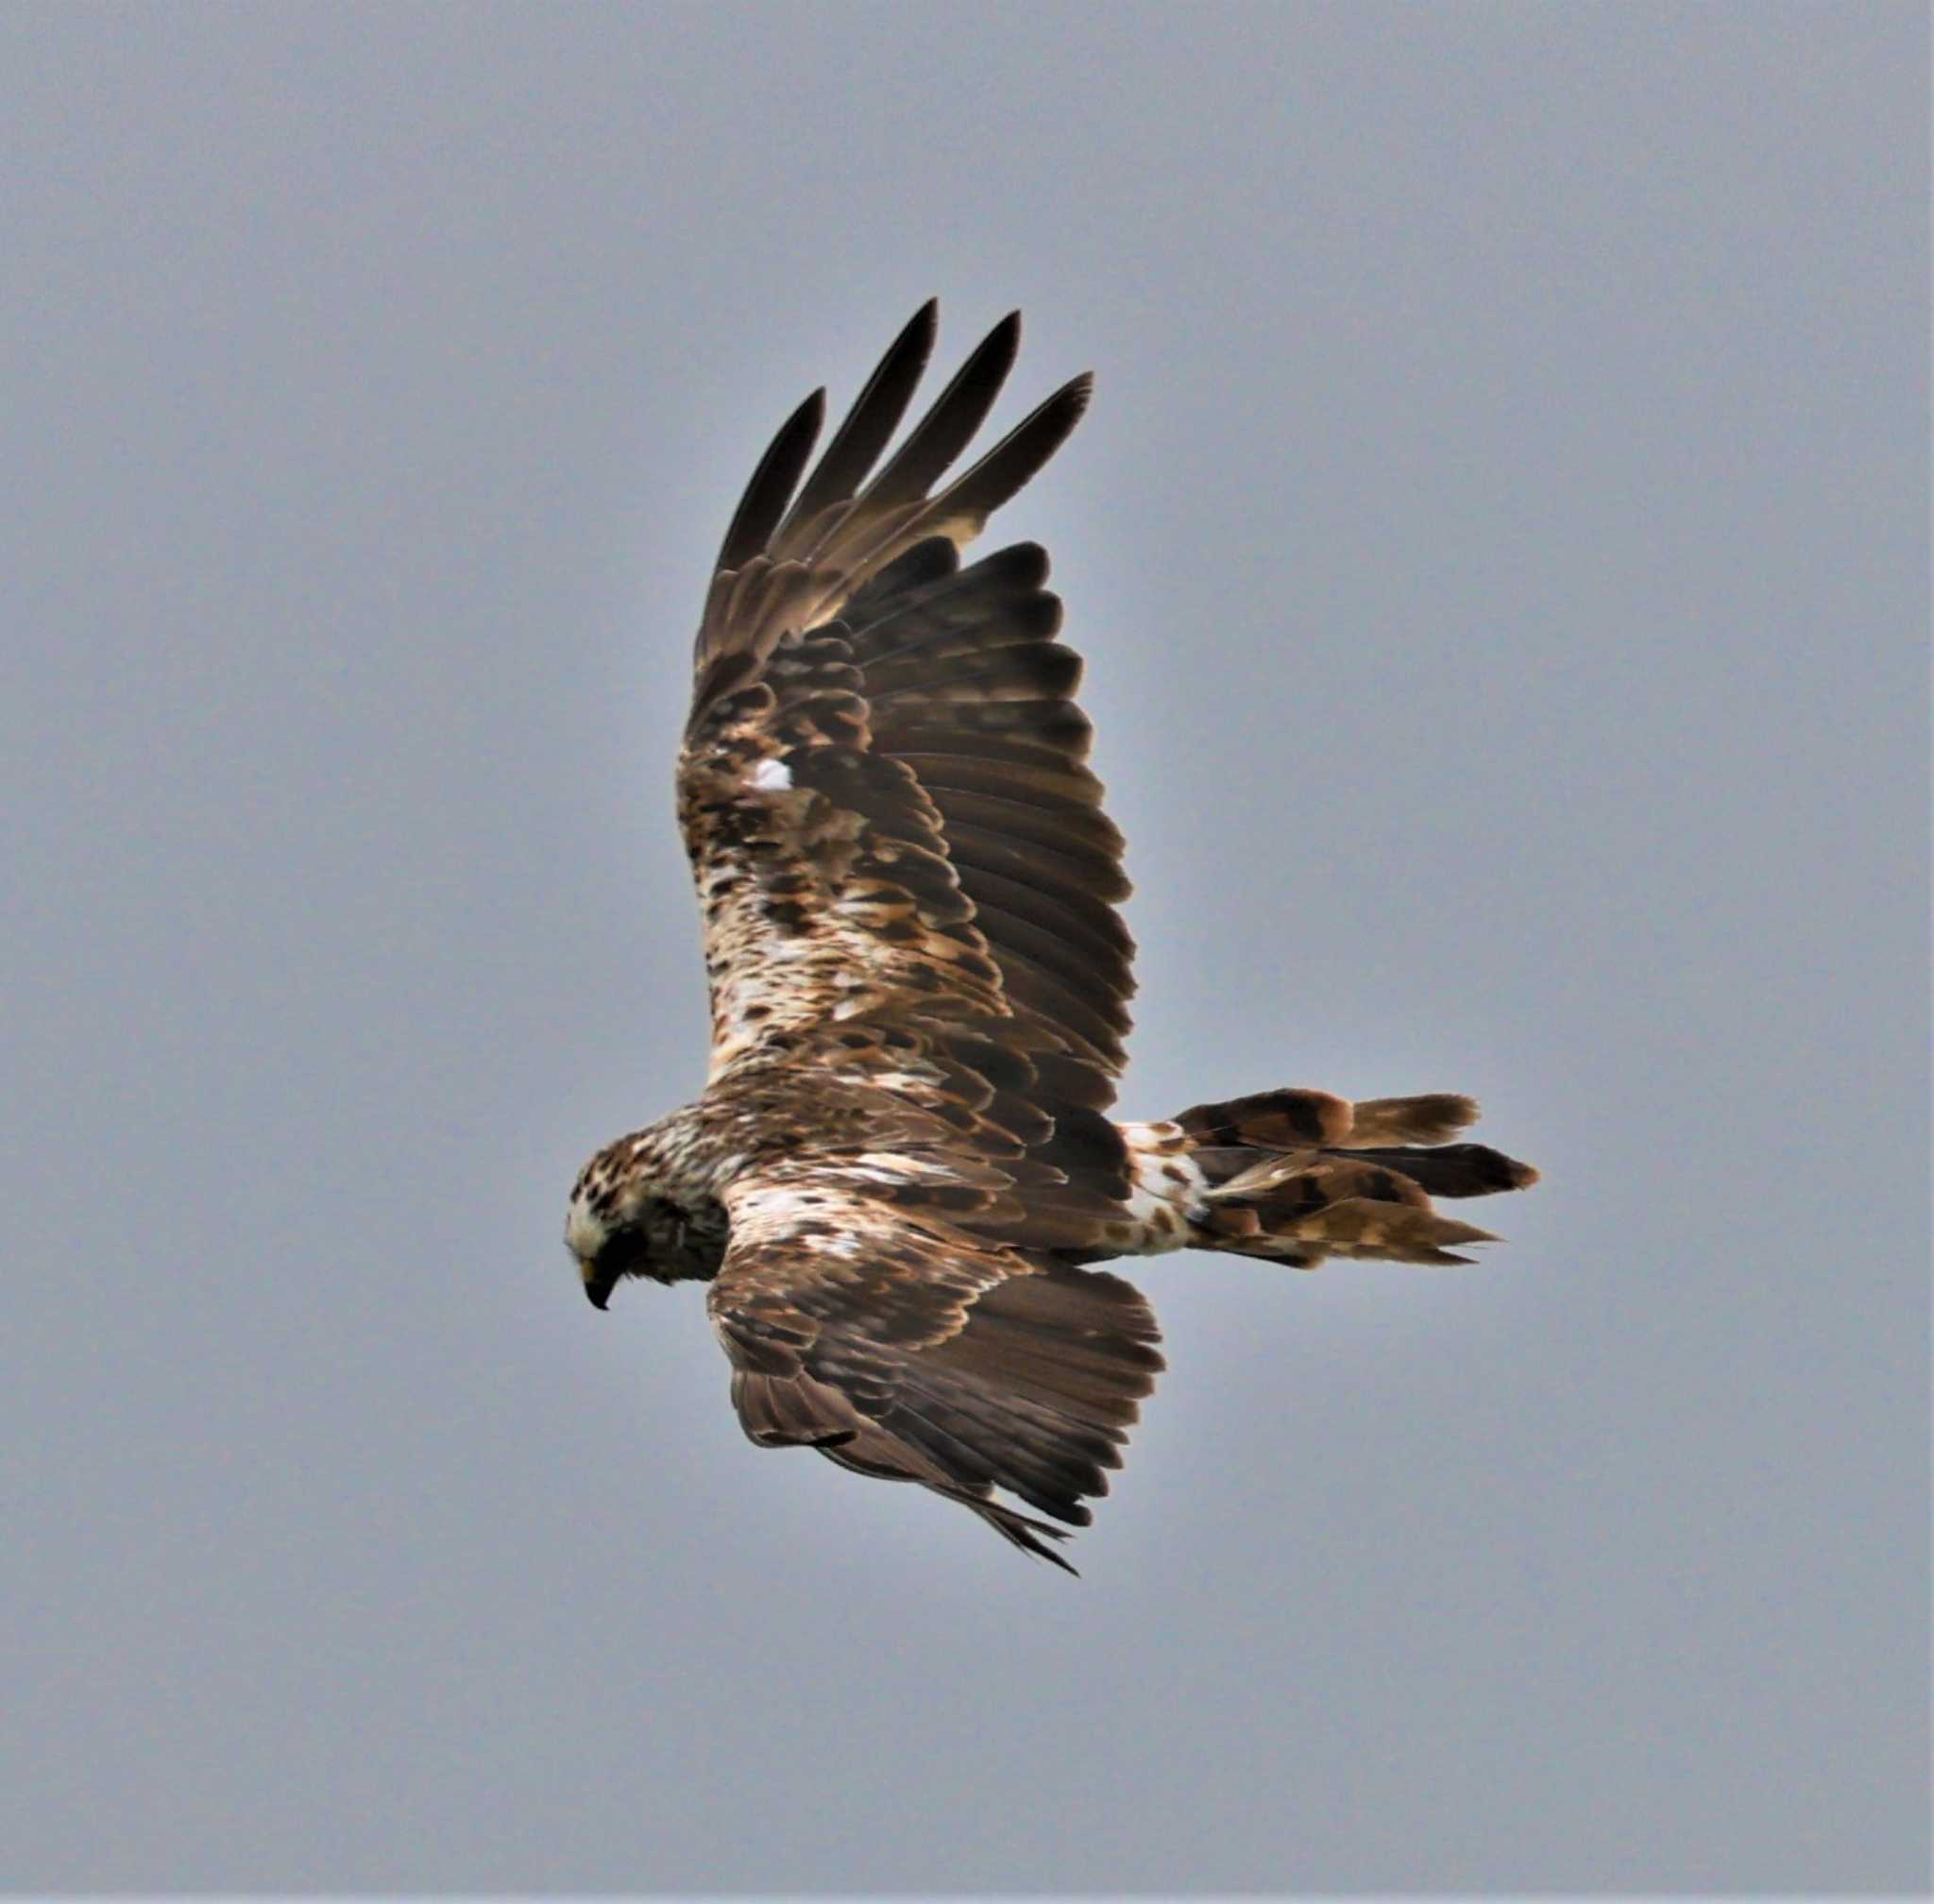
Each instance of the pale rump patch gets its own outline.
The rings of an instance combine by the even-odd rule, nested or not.
[[[1121,1244],[1123,1254],[1162,1254],[1189,1246],[1190,1213],[1200,1205],[1208,1179],[1184,1148],[1186,1140],[1175,1124],[1130,1122],[1118,1126],[1128,1147],[1130,1170],[1130,1191],[1126,1207],[1128,1219]]]
[[[783,762],[776,759],[767,759],[759,762],[748,776],[747,785],[754,790],[771,792],[784,791],[792,789],[792,774]]]

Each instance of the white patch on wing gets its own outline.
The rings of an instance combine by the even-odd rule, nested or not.
[[[942,1160],[932,1160],[922,1156],[888,1151],[868,1151],[856,1154],[850,1161],[857,1173],[877,1182],[895,1184],[910,1182],[952,1182],[956,1175]]]
[[[908,1072],[897,1071],[878,1074],[871,1081],[882,1088],[911,1092],[918,1091],[933,1082],[932,1078],[924,1078]]]
[[[801,1250],[807,1254],[851,1262],[861,1258],[891,1224],[891,1216],[849,1185],[809,1180],[797,1183],[745,1183],[730,1187],[726,1198],[734,1245],[764,1242]]]
[[[767,1234],[781,1234],[797,1221],[818,1214],[828,1200],[824,1196],[789,1184],[754,1182],[743,1186],[734,1186],[730,1206],[734,1230],[751,1232],[755,1227]]]
[[[792,786],[792,779],[789,769],[780,760],[769,758],[758,763],[748,777],[747,785],[755,791],[773,792],[789,790]]]

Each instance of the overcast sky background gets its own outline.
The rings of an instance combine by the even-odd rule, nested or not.
[[[0,14],[7,500],[0,524],[5,719],[6,1623],[0,1872],[20,1889],[1918,1890],[1927,1876],[1926,381],[1927,25],[1919,6],[1322,8],[11,8]],[[704,1025],[695,924],[668,797],[687,639],[722,524],[772,427],[817,382],[843,401],[911,310],[938,291],[947,369],[1013,303],[1028,325],[1005,421],[1079,368],[1098,374],[1092,416],[994,533],[1050,544],[1134,877],[1143,991],[1126,1107],[1140,1115],[1271,1084],[1478,1094],[1488,1136],[1547,1171],[1479,1269],[1333,1266],[1314,1278],[1190,1255],[1145,1267],[1172,1364],[1070,1580],[1021,1559],[952,1506],[743,1441],[696,1290],[630,1289],[595,1316],[558,1240],[579,1162],[699,1086]]]

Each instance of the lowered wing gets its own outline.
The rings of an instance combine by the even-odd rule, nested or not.
[[[721,1271],[708,1290],[708,1313],[733,1368],[732,1396],[746,1434],[760,1446],[813,1446],[842,1466],[873,1477],[916,1482],[970,1508],[1014,1544],[1073,1572],[1043,1541],[1066,1538],[1059,1528],[992,1498],[999,1488],[1053,1521],[1080,1527],[1092,1519],[1083,1498],[1104,1494],[1127,1434],[1162,1365],[1153,1316],[1133,1287],[1110,1274],[1066,1266],[995,1239],[981,1230],[985,1169],[957,1170],[943,1153],[894,1154],[781,1167],[727,1193],[733,1237]]]

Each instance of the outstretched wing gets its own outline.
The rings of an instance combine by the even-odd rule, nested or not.
[[[1056,1521],[1079,1527],[1092,1519],[1083,1498],[1104,1494],[1128,1431],[1161,1366],[1154,1318],[1138,1292],[1115,1276],[1063,1266],[979,1233],[965,1210],[985,1207],[978,1175],[955,1171],[944,1158],[894,1152],[835,1168],[802,1164],[728,1190],[733,1243],[708,1294],[708,1312],[733,1367],[732,1396],[748,1436],[762,1446],[806,1445],[867,1476],[916,1482],[969,1507],[1013,1543],[1074,1572],[1043,1541],[1066,1538],[1060,1529],[992,1498],[999,1488]]]
[[[906,411],[934,341],[935,307],[929,302],[896,339],[818,464],[806,475],[823,408],[818,392],[784,426],[758,468],[726,536],[696,644],[694,700],[679,770],[680,817],[704,910],[716,1079],[747,1055],[827,1024],[920,1003],[1024,1023],[1110,1080],[1121,1068],[1133,946],[1114,907],[1127,894],[1118,833],[1100,809],[1101,787],[1085,764],[1091,728],[1073,700],[1080,660],[1054,639],[1061,616],[1042,549],[1019,544],[962,569],[958,551],[1052,455],[1087,405],[1089,379],[1068,382],[952,483],[942,481],[984,420],[1015,357],[1019,317],[999,324],[876,474],[871,473]]]

